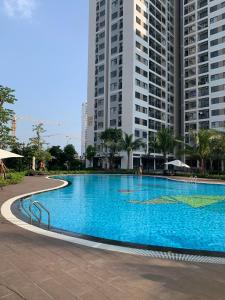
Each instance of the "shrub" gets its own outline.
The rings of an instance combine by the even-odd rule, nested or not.
[[[48,172],[36,170],[31,170],[33,169],[26,171],[25,175],[28,176],[41,176],[49,174],[48,173]]]
[[[13,184],[17,184],[21,182],[24,178],[25,174],[24,172],[14,172],[6,174],[6,178],[0,177],[0,186],[5,186]]]

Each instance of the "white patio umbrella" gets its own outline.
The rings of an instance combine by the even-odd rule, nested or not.
[[[168,165],[172,165],[177,167],[190,168],[190,166],[186,164],[179,160],[173,160],[175,161],[171,161],[167,163],[164,164]]]
[[[8,158],[20,158],[24,156],[22,156],[17,154],[4,150],[0,149],[0,160]]]
[[[2,174],[5,179],[7,169],[5,165],[2,160],[2,159],[11,158],[20,158],[24,156],[22,156],[17,154],[4,150],[0,149],[0,175]]]

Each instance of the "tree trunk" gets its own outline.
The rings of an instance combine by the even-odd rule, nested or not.
[[[2,175],[4,180],[5,178],[6,180],[6,171],[7,169],[5,165],[1,159],[0,161],[0,175]]]
[[[114,167],[114,153],[111,153],[109,163],[109,167],[111,171]]]
[[[197,162],[197,168],[200,169],[200,163],[198,159]]]
[[[156,158],[154,156],[153,165],[153,169],[155,172],[156,168]]]
[[[221,160],[221,170],[223,174],[224,171],[224,160]]]
[[[112,157],[110,157],[109,160],[109,168],[111,171],[112,167]]]
[[[213,169],[213,161],[214,160],[210,159],[210,170],[212,173]]]
[[[205,168],[204,159],[201,159],[201,170],[204,175],[205,172]]]
[[[167,155],[165,152],[163,156],[164,158],[164,171],[168,170],[168,165],[166,165],[168,158],[167,160]]]
[[[129,171],[130,167],[130,151],[127,151],[127,168]]]
[[[36,168],[36,159],[34,155],[32,158],[32,168],[35,172]]]

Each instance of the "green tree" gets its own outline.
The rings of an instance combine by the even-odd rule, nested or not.
[[[64,153],[60,146],[52,146],[52,147],[48,149],[48,151],[51,155],[52,156],[52,160],[49,163],[49,169],[59,170],[61,169],[62,171],[65,167],[65,162]]]
[[[176,140],[173,133],[171,129],[167,128],[163,128],[157,132],[156,137],[151,139],[149,142],[149,149],[154,149],[155,152],[161,152],[163,155],[164,165],[164,169],[166,169],[166,165],[165,164],[167,161],[167,155],[174,152],[174,151],[176,144]]]
[[[40,123],[33,125],[33,131],[35,134],[35,136],[31,138],[30,137],[30,142],[33,147],[38,151],[42,150],[44,145],[46,144],[42,136],[46,131],[44,128],[44,124],[43,123]]]
[[[127,169],[130,169],[130,156],[133,151],[137,150],[141,147],[145,147],[146,146],[142,139],[139,139],[133,140],[133,134],[129,134],[131,135],[125,133],[124,137],[122,138],[121,145],[121,149],[127,152]]]
[[[202,129],[197,132],[193,131],[190,134],[190,143],[185,145],[185,153],[190,156],[199,160],[200,162],[200,168],[203,173],[205,173],[206,167],[205,169],[205,164],[206,160],[210,158],[210,152],[211,154],[210,145],[210,141],[213,136],[213,131],[209,130]]]
[[[121,150],[122,132],[120,129],[114,128],[108,128],[108,129],[101,133],[100,138],[103,142],[103,145],[106,149],[107,154],[108,152],[109,158],[108,156],[109,163],[109,167],[110,169],[114,167],[115,155]]]
[[[77,168],[78,164],[77,165],[78,160],[76,159],[78,155],[76,151],[74,146],[71,144],[69,144],[64,147],[64,157],[65,163],[68,169],[70,169],[70,170],[74,168]]]
[[[35,134],[35,136],[31,138],[30,139],[30,146],[31,146],[33,150],[33,154],[38,161],[39,163],[39,168],[41,169],[45,169],[45,163],[51,160],[51,155],[48,151],[44,149],[44,145],[46,145],[46,143],[42,136],[46,131],[44,128],[44,124],[42,123],[38,123],[40,124],[33,125],[33,131]]]
[[[18,171],[22,171],[31,169],[32,165],[32,159],[34,155],[35,157],[35,150],[33,146],[29,144],[22,143],[16,142],[18,143],[14,143],[12,147],[9,149],[13,152],[23,156],[22,158],[11,158],[6,160],[7,167],[10,169],[12,169]]]
[[[90,145],[88,145],[86,151],[85,155],[88,160],[92,165],[93,159],[94,158],[96,154],[96,150],[94,146]]]
[[[7,87],[4,87],[0,85],[0,148],[5,149],[9,146],[11,146],[15,141],[15,137],[12,136],[12,130],[10,122],[12,122],[13,118],[15,114],[13,110],[6,108],[5,109],[5,105],[13,105],[17,100],[15,97],[14,93],[15,91]]]
[[[219,160],[221,163],[221,167],[222,171],[224,171],[223,164],[223,162],[225,158],[225,135],[223,132],[211,131],[211,135],[212,134],[209,140],[209,150],[210,170],[213,171],[213,161],[215,160]]]
[[[46,162],[48,162],[52,160],[51,154],[46,150],[42,149],[35,152],[36,157],[38,160],[40,164],[39,165],[39,169],[45,170],[46,166]]]

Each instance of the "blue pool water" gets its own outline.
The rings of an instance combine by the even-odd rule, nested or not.
[[[72,184],[63,189],[32,196],[32,200],[39,200],[51,212],[51,225],[60,229],[82,234],[119,241],[150,245],[200,250],[225,251],[225,200],[213,204],[196,208],[186,203],[178,201],[173,202],[167,201],[168,197],[186,196],[190,197],[199,196],[220,196],[225,199],[225,185],[193,184],[174,181],[162,178],[112,175],[80,175],[78,176],[62,176],[57,178],[69,180]],[[26,199],[26,206],[30,199]]]

